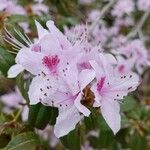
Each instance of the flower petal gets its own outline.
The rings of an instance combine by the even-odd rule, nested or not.
[[[84,71],[83,69],[79,75],[80,91],[81,90],[82,91],[91,81],[92,83],[92,81],[95,77],[95,71],[94,70],[86,69]]]
[[[84,116],[89,116],[90,114],[90,113],[89,109],[85,107],[85,106],[81,104],[82,95],[80,92],[79,94],[76,99],[75,98],[74,104],[79,111],[80,112],[84,114]]]
[[[23,66],[19,64],[14,64],[16,65],[11,66],[9,70],[8,71],[8,78],[15,78],[18,74],[24,70]]]
[[[36,76],[38,77],[34,77],[30,85],[28,93],[30,101],[30,104],[33,105],[39,103],[37,102],[42,102],[46,100],[44,99],[47,99],[52,96],[55,92],[57,88],[57,83],[55,79],[56,78],[50,77],[50,79],[48,80],[44,78],[40,77]]]
[[[70,48],[71,47],[71,43],[68,41],[66,36],[64,35],[63,34],[55,25],[53,21],[52,22],[51,20],[46,23],[46,24],[49,30],[53,35],[55,37],[57,37],[60,43],[62,50],[65,50]]]
[[[80,121],[81,117],[77,109],[73,106],[70,108],[66,109],[66,110],[61,112],[61,114],[59,111],[59,116],[57,118],[56,123],[54,127],[54,133],[57,138],[59,138],[63,136],[68,134],[68,133],[74,129],[75,129],[76,124]]]
[[[116,101],[111,100],[107,99],[103,99],[102,101],[101,108],[102,115],[104,118],[109,127],[111,128],[114,134],[115,134],[119,131],[121,124],[121,118],[119,113],[120,111],[120,107],[118,102]]]
[[[48,31],[42,27],[40,23],[39,22],[35,20],[35,22],[38,34],[38,38],[40,39],[46,35],[47,33],[48,35]]]
[[[23,49],[19,51],[16,58],[16,63],[21,64],[24,68],[25,69],[34,75],[36,75],[41,71],[42,65],[42,60],[43,56],[42,54],[37,52],[31,51],[28,49]]]

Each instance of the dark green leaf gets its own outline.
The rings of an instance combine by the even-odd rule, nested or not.
[[[131,150],[148,150],[146,139],[138,134],[139,133],[135,133],[131,139],[130,144],[131,148],[130,146]]]
[[[131,111],[132,109],[136,107],[137,104],[133,97],[129,96],[127,96],[124,100],[124,101],[121,105],[121,110],[125,112]]]
[[[37,149],[36,148],[38,145],[39,147],[40,141],[38,137],[35,133],[31,132],[26,132],[18,135],[13,138],[12,139],[8,144],[6,148],[8,150],[28,150],[26,149],[31,150]]]
[[[31,79],[26,80],[24,79],[24,75],[25,74],[21,73],[16,77],[16,83],[22,95],[29,104],[28,92],[27,94],[29,87],[31,81],[29,80]]]
[[[69,149],[70,150],[81,150],[81,140],[80,133],[76,130],[71,131],[68,135],[67,135],[61,138],[60,139],[65,148]]]
[[[40,103],[39,103],[35,105],[31,105],[29,109],[29,113],[28,120],[29,124],[35,127],[40,129],[44,129],[47,125],[49,122],[52,125],[54,125],[56,121],[56,119],[58,115],[58,109],[54,107],[46,106],[45,106]]]
[[[7,73],[10,67],[15,63],[14,58],[11,54],[4,49],[5,48],[0,47],[0,70],[6,77],[7,75]]]

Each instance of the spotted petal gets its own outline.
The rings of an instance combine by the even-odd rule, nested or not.
[[[59,116],[57,118],[56,123],[54,127],[54,132],[55,136],[59,138],[63,136],[68,134],[68,133],[74,129],[75,129],[76,125],[80,120],[81,118],[79,113],[77,109],[73,106],[71,107],[60,113],[59,112]]]

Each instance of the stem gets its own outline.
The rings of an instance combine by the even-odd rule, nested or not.
[[[136,28],[132,28],[134,29],[127,35],[127,39],[129,39],[133,37],[139,32],[140,32],[140,31],[144,24],[150,13],[150,11],[146,11],[148,12],[145,12],[143,16],[141,18],[139,22],[135,27]]]
[[[21,110],[20,108],[13,120],[14,122],[17,121],[17,120],[22,112],[22,108]]]
[[[90,27],[89,30],[89,32],[92,32],[96,26],[99,22],[100,20],[111,7],[115,2],[117,0],[110,0],[110,2],[104,7],[103,8],[100,13],[100,16],[98,17],[97,18]]]

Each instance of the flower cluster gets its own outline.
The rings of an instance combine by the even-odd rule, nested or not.
[[[116,134],[120,128],[120,108],[119,104],[124,97],[130,92],[134,91],[138,86],[140,81],[138,75],[133,72],[129,69],[126,71],[121,71],[125,68],[119,64],[121,59],[115,57],[109,53],[105,52],[101,45],[91,40],[90,32],[88,27],[80,25],[72,29],[66,29],[66,34],[63,34],[55,25],[51,20],[46,22],[47,29],[42,27],[39,22],[35,21],[38,33],[38,38],[33,44],[26,36],[24,41],[27,45],[25,46],[10,35],[10,40],[15,44],[19,51],[16,57],[16,64],[9,69],[8,73],[8,77],[12,78],[17,76],[21,71],[26,70],[34,76],[28,91],[31,106],[40,102],[44,105],[48,106],[57,107],[59,110],[59,114],[57,118],[56,123],[54,126],[54,134],[58,137],[64,136],[74,129],[78,122],[82,121],[85,115],[87,118],[90,114],[90,107],[96,107],[100,108],[102,115],[111,129]],[[67,33],[71,32],[73,36],[67,36]]]

